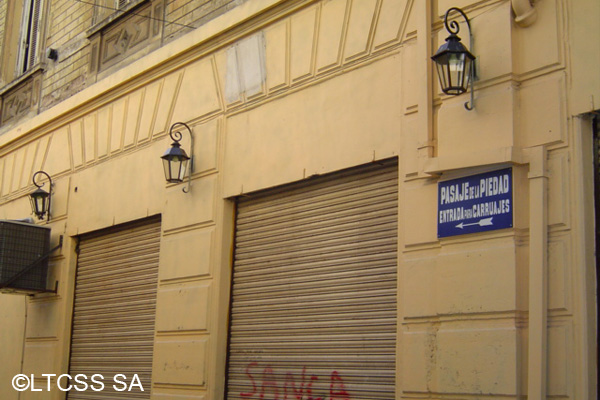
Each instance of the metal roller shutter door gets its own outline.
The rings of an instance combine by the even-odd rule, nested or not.
[[[93,374],[104,375],[104,390],[96,392],[90,389],[83,391],[70,390],[69,400],[84,399],[150,399],[152,359],[153,350],[160,236],[161,230],[160,219],[154,218],[136,223],[81,237],[79,251],[73,315],[70,375],[83,374],[88,375],[87,384],[93,384],[90,379]],[[121,379],[129,385],[134,374],[138,374],[144,391],[134,386],[132,391],[115,391],[113,377],[117,374],[124,374],[128,379]]]
[[[227,399],[310,399],[314,400],[353,399],[395,399],[395,373],[397,265],[397,161],[393,160],[314,179],[302,184],[248,196],[239,200],[237,213],[227,380]]]

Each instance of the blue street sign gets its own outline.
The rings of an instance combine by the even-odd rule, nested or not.
[[[455,179],[438,183],[438,238],[508,228],[513,227],[512,168],[504,169]]]

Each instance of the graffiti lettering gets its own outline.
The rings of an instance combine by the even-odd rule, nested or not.
[[[276,379],[273,372],[272,368],[266,367],[263,371],[262,376],[262,380],[260,398],[263,399],[265,398],[265,394],[269,394],[270,392],[272,398],[277,399],[279,398],[279,391]]]
[[[271,366],[265,366],[261,371],[257,362],[252,362],[247,365],[245,373],[252,387],[251,391],[240,393],[241,397],[248,399],[254,398],[260,400],[350,400],[350,396],[346,388],[343,380],[338,371],[332,371],[329,378],[329,396],[318,396],[313,393],[314,386],[319,379],[316,375],[307,375],[306,367],[303,368],[298,381],[296,376],[291,372],[286,372],[282,383],[279,381],[281,376],[276,373]],[[317,391],[327,391],[325,387]]]
[[[239,394],[243,397],[252,397],[253,395],[256,391],[256,385],[252,375],[250,372],[250,369],[258,365],[259,364],[255,362],[251,362],[253,363],[248,364],[245,372],[252,384],[252,392],[248,393],[241,393]]]
[[[330,400],[349,400],[350,396],[346,390],[342,379],[339,375],[337,371],[333,371],[331,375],[330,384]]]

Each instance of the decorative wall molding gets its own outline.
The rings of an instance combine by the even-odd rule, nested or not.
[[[172,120],[201,122],[229,112],[238,112],[251,104],[273,99],[288,91],[315,84],[328,76],[386,56],[387,51],[393,51],[401,42],[407,17],[396,20],[376,18],[382,12],[392,12],[396,15],[410,10],[409,1],[383,0],[372,5],[368,12],[352,10],[352,4],[361,0],[334,0],[333,4],[328,1],[319,1],[297,13],[265,21],[260,32],[250,37],[242,35],[228,46],[213,46],[203,49],[203,53],[182,67],[174,67],[171,71],[126,91],[117,91],[106,96],[112,98],[76,117],[66,118],[63,123],[37,138],[18,147],[29,155],[45,155],[43,159],[32,160],[31,156],[17,159],[13,168],[17,170],[31,170],[31,162],[55,175],[67,174],[93,165],[162,137]],[[117,21],[90,37],[91,53],[90,79],[94,81],[107,76],[160,43],[162,24],[158,21],[133,14]],[[148,16],[161,15],[165,0],[155,0],[135,8],[135,13]],[[7,201],[20,195],[29,182],[16,180],[10,187],[0,188],[0,196]],[[243,80],[245,85],[228,98],[228,80]],[[310,27],[310,34],[304,38],[300,33],[302,27]],[[263,46],[257,59],[252,53]],[[13,173],[5,169],[0,179]],[[236,50],[235,57],[226,57],[232,54],[232,49]],[[330,51],[334,57],[324,57]],[[361,45],[348,43],[357,40]],[[258,74],[255,80],[249,79]]]
[[[134,54],[143,49],[145,54],[150,51],[159,47],[162,33],[162,25],[161,21],[164,8],[164,0],[155,0],[139,8],[135,8],[135,14],[126,13],[119,19],[94,32],[90,37],[91,46],[90,67],[90,75],[95,78],[96,74],[117,65],[122,66],[124,61],[128,63],[135,59]]]
[[[6,92],[2,95],[2,109],[0,119],[0,126],[11,123],[26,115],[31,111],[37,110],[42,76],[40,69],[28,77],[28,79]]]

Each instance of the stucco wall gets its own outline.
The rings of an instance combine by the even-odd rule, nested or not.
[[[516,399],[533,388],[528,370],[544,360],[529,353],[529,313],[533,298],[546,292],[547,338],[547,376],[543,383],[549,395],[567,398],[590,398],[589,336],[594,330],[585,278],[593,266],[585,263],[585,230],[578,209],[591,206],[579,176],[585,175],[579,136],[591,134],[589,129],[574,122],[574,116],[589,111],[572,98],[600,97],[596,66],[581,59],[579,48],[571,49],[574,23],[571,2],[552,0],[536,2],[537,22],[526,29],[514,24],[510,1],[459,2],[471,18],[479,64],[473,112],[462,107],[468,96],[441,96],[428,58],[447,35],[440,20],[450,2],[360,1],[279,2],[266,0],[246,2],[187,35],[112,74],[55,107],[0,136],[0,218],[21,218],[30,214],[27,196],[32,172],[43,168],[54,180],[52,239],[66,235],[66,245],[53,260],[53,273],[60,282],[58,296],[44,295],[29,302],[28,327],[23,362],[24,373],[59,373],[67,371],[70,320],[76,259],[74,251],[76,235],[155,214],[163,215],[152,398],[221,398],[223,392],[234,210],[230,197],[396,155],[400,160],[399,225],[399,312],[397,370],[398,396],[499,396]],[[436,231],[437,183],[442,180],[501,167],[514,166],[515,228],[438,240]],[[168,127],[177,121],[189,123],[195,135],[194,150],[186,136],[182,143],[196,158],[190,194],[183,193],[180,185],[165,185],[159,157],[169,144]],[[539,255],[548,287],[538,286],[530,277]],[[5,358],[12,365],[22,363],[19,355],[10,353]],[[533,233],[547,226],[548,239],[542,241]],[[15,301],[1,294],[2,308]],[[599,5],[588,0],[590,9],[599,14]]]

